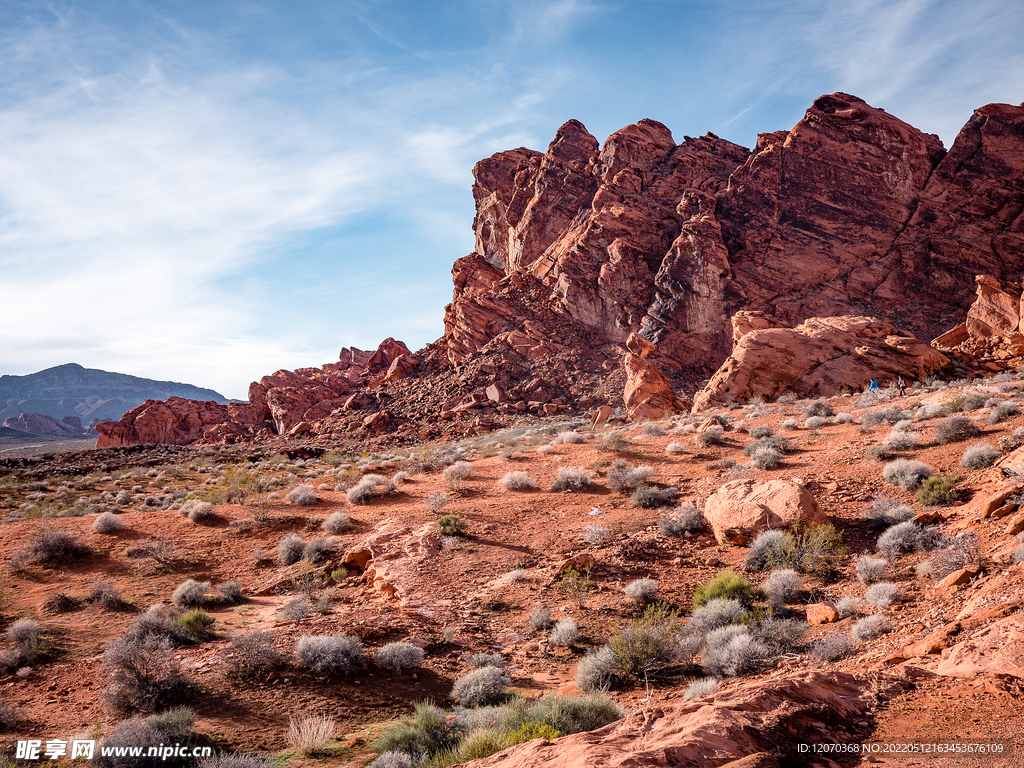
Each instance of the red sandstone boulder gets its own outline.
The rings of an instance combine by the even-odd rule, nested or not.
[[[760,396],[768,399],[790,391],[804,397],[831,396],[841,391],[862,389],[870,380],[893,381],[899,376],[917,381],[948,363],[948,359],[918,339],[900,334],[891,326],[868,317],[811,318],[795,328],[772,328],[747,332],[737,342],[731,355],[694,399],[694,411]]]
[[[624,393],[624,402],[630,418],[636,420],[659,419],[672,414],[688,411],[692,404],[675,397],[667,378],[646,357],[655,348],[652,343],[637,334],[631,334],[627,341],[627,351],[624,361],[627,378]]]
[[[761,531],[786,527],[798,519],[802,525],[818,525],[829,521],[812,494],[805,487],[789,481],[779,480],[757,481],[744,479],[727,482],[709,497],[705,505],[705,516],[719,544],[747,545]]]

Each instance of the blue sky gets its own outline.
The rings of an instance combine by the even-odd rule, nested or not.
[[[557,0],[553,2],[260,2],[0,0],[0,373],[24,374],[64,362],[211,387],[243,399],[249,382],[277,369],[330,363],[342,346],[372,347],[390,335],[416,348],[441,336],[452,261],[472,251],[471,165],[498,150],[522,146],[543,150],[563,121],[579,118],[598,139],[645,116],[664,122],[678,139],[711,131],[749,147],[760,132],[791,128],[817,95],[841,90],[855,94],[950,143],[975,108],[990,102],[1024,102],[1024,10],[1002,0],[707,2]]]

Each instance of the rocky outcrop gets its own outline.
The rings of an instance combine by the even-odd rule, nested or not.
[[[962,315],[975,269],[1004,279],[1024,268],[1024,167],[1024,107],[992,104],[977,111],[947,154],[938,140],[851,95],[839,93],[820,97],[792,130],[762,135],[752,153],[711,134],[676,145],[667,127],[646,119],[612,134],[601,148],[577,121],[564,125],[545,154],[522,149],[498,153],[475,167],[476,252],[456,265],[454,299],[446,314],[446,343],[451,361],[460,363],[497,336],[520,331],[528,322],[564,315],[601,338],[620,345],[632,331],[641,331],[675,367],[699,373],[716,369],[730,352],[729,317],[745,309],[769,324],[792,326],[812,317],[871,313],[897,328],[900,335],[933,336],[947,328],[949,314]],[[514,284],[532,291],[534,303],[519,305],[508,288]]]
[[[23,431],[42,434],[60,434],[79,437],[96,433],[93,429],[84,427],[80,419],[75,416],[67,416],[59,420],[50,416],[34,413],[22,413],[17,417],[8,417],[3,421],[2,426]]]
[[[598,730],[566,736],[552,742],[538,739],[466,765],[475,768],[593,768],[655,767],[704,768],[709,766],[742,768],[804,764],[797,745],[821,739],[824,733],[837,742],[851,739],[857,723],[869,715],[873,706],[872,686],[885,689],[885,696],[897,695],[903,684],[893,679],[862,683],[848,673],[828,671],[791,672],[774,678],[734,684],[714,695],[654,708],[640,708],[619,721]]]
[[[977,275],[976,280],[976,298],[968,310],[966,320],[933,340],[932,345],[941,350],[955,355],[973,364],[982,366],[989,371],[1001,370],[1012,365],[1014,360],[1024,355],[1024,334],[1019,326],[1024,315],[1024,297],[1020,283],[998,280],[988,275]]]
[[[626,344],[627,350],[624,362],[627,378],[623,398],[629,418],[636,420],[660,419],[673,414],[688,411],[693,404],[675,397],[668,381],[658,368],[646,358],[655,349],[653,344],[637,334],[631,334]]]
[[[750,480],[734,480],[726,483],[708,498],[705,507],[705,517],[719,544],[746,545],[763,530],[783,528],[798,520],[803,525],[818,525],[829,521],[811,492],[803,486],[784,480],[772,480],[761,482]]]
[[[794,328],[765,328],[746,332],[737,341],[730,356],[707,384],[694,398],[694,411],[701,411],[714,406],[746,401],[755,396],[771,399],[785,392],[792,392],[802,397],[826,397],[845,391],[862,389],[869,381],[890,382],[901,376],[908,380],[919,380],[943,367],[949,360],[920,339],[901,334],[893,327],[870,317],[847,317],[812,318]],[[749,316],[740,316],[737,326],[741,328],[750,322]]]

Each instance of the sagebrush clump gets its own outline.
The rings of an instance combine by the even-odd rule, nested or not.
[[[381,667],[395,674],[400,674],[404,671],[420,666],[424,657],[424,653],[422,649],[408,642],[391,642],[378,649],[375,654],[376,663]]]
[[[286,499],[295,506],[306,506],[314,504],[318,500],[314,486],[307,484],[301,484],[295,488],[286,495]]]
[[[660,532],[667,536],[675,537],[682,536],[686,533],[697,534],[703,531],[705,524],[705,519],[701,510],[692,504],[683,504],[674,511],[664,514],[660,517],[658,523]]]
[[[883,469],[883,479],[890,484],[910,490],[914,490],[926,479],[934,474],[932,468],[922,462],[906,459],[898,459],[885,465]]]
[[[951,416],[939,421],[935,428],[935,441],[940,444],[962,441],[978,435],[980,431],[971,418],[964,416]]]
[[[335,635],[307,635],[300,638],[296,646],[296,656],[300,663],[319,674],[348,674],[366,665],[366,660],[361,641],[358,638],[343,634]]]
[[[568,491],[577,491],[587,489],[594,485],[594,481],[589,472],[581,467],[561,467],[558,471],[556,478],[551,487],[551,492]]]
[[[537,480],[524,471],[509,471],[499,480],[499,484],[507,490],[514,491],[524,491],[534,489],[537,485]]]
[[[473,671],[457,679],[453,687],[452,696],[463,707],[478,707],[501,703],[506,698],[506,688],[511,682],[510,678],[499,668],[488,666]]]

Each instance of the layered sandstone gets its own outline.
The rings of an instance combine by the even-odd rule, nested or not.
[[[736,343],[730,356],[702,390],[694,396],[694,410],[699,411],[718,405],[748,401],[753,397],[772,399],[785,392],[792,392],[802,397],[824,397],[847,391],[862,389],[872,380],[890,383],[902,376],[905,380],[918,381],[943,367],[949,359],[919,339],[898,333],[891,325],[867,317],[810,318],[794,328],[760,328],[743,333]],[[750,324],[750,317],[741,314],[736,325],[738,331]]]

